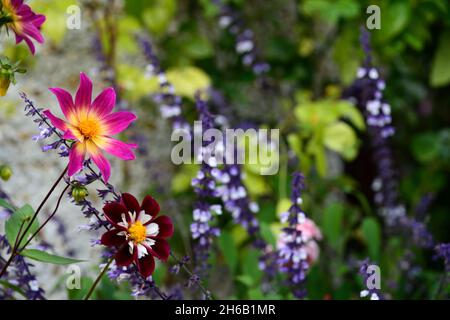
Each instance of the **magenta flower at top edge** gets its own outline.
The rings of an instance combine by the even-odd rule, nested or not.
[[[136,158],[131,149],[137,148],[137,144],[128,144],[109,137],[123,131],[137,118],[133,113],[126,111],[112,112],[115,104],[116,96],[115,92],[113,88],[108,88],[104,90],[91,102],[92,92],[92,81],[83,73],[81,73],[79,87],[75,97],[75,101],[73,101],[71,94],[60,88],[51,88],[49,89],[57,98],[66,120],[63,120],[53,115],[48,109],[43,112],[50,120],[55,127],[64,132],[63,138],[69,140],[75,141],[70,150],[69,156],[68,175],[72,176],[78,172],[83,168],[83,163],[86,156],[90,157],[98,167],[105,181],[109,180],[111,168],[109,162],[102,153],[102,150],[123,160],[132,160]]]
[[[112,224],[114,228],[104,233],[101,239],[101,243],[106,246],[118,248],[115,258],[117,266],[127,266],[135,262],[139,271],[145,279],[153,273],[155,266],[154,257],[164,261],[168,259],[170,252],[170,246],[166,239],[172,236],[174,229],[171,219],[167,216],[158,216],[160,207],[156,200],[147,195],[140,206],[136,198],[130,194],[124,193],[120,202],[112,202],[105,205],[103,210],[108,221]]]
[[[44,38],[39,30],[47,18],[43,15],[34,13],[29,6],[23,3],[23,0],[0,0],[3,10],[4,16],[7,20],[6,27],[12,30],[15,34],[16,40],[16,44],[25,41],[34,56],[35,51],[35,47],[31,39],[35,40],[39,43],[44,43]]]

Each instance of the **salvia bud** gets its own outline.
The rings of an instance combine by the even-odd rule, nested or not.
[[[74,185],[72,189],[72,197],[77,203],[83,201],[88,195],[88,190],[82,185]]]
[[[0,178],[4,180],[4,181],[8,181],[12,175],[12,170],[9,166],[5,165],[1,165],[0,168]]]

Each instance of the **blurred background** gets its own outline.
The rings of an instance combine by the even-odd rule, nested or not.
[[[368,5],[377,4],[381,10],[381,30],[371,30],[373,63],[386,82],[385,99],[391,105],[393,126],[396,132],[390,141],[399,196],[408,216],[423,222],[437,243],[449,242],[450,96],[450,3],[445,0],[272,0],[232,0],[219,3],[209,0],[113,0],[109,1],[33,0],[28,2],[34,11],[48,16],[42,30],[46,41],[32,57],[24,44],[17,45],[3,32],[0,52],[27,69],[27,73],[16,77],[17,82],[0,101],[0,164],[9,166],[13,173],[8,181],[0,181],[0,187],[18,204],[29,203],[35,207],[67,162],[53,153],[41,153],[40,144],[31,138],[39,132],[30,119],[25,118],[18,92],[24,91],[40,108],[59,109],[47,87],[62,87],[75,93],[80,70],[93,78],[95,93],[112,84],[120,95],[119,107],[129,109],[138,114],[136,125],[126,132],[123,139],[140,143],[137,160],[125,163],[112,159],[113,171],[111,182],[121,190],[141,196],[150,193],[160,202],[163,213],[173,217],[176,233],[170,242],[178,256],[192,255],[190,227],[196,197],[190,182],[200,168],[195,165],[174,166],[171,161],[170,123],[162,117],[153,97],[160,89],[135,35],[148,37],[177,95],[182,96],[183,114],[191,122],[199,118],[193,101],[196,90],[208,89],[212,113],[225,116],[233,128],[280,128],[280,172],[272,176],[260,176],[255,166],[244,165],[244,182],[250,197],[260,207],[257,216],[264,240],[275,247],[280,228],[279,215],[290,207],[291,173],[299,169],[305,176],[304,211],[321,230],[320,253],[307,275],[308,299],[358,299],[364,284],[358,272],[358,261],[368,257],[381,268],[382,292],[391,299],[427,299],[448,297],[443,261],[437,257],[434,249],[413,245],[409,235],[388,231],[374,200],[373,182],[377,172],[361,108],[341,99],[346,88],[351,87],[364,60],[364,53],[360,43],[360,28],[366,24]],[[280,279],[277,286],[265,288],[263,273],[258,267],[259,251],[252,248],[248,233],[225,212],[216,221],[221,233],[212,246],[208,287],[218,299],[292,299],[292,294]],[[42,234],[41,240],[50,244],[56,253],[90,260],[81,265],[85,282],[91,281],[99,271],[100,248],[90,246],[96,235],[78,228],[88,223],[76,206],[66,201],[61,207],[58,217]],[[40,283],[49,298],[79,298],[81,293],[65,289],[66,267],[35,264]],[[105,278],[97,294],[97,299],[132,299],[127,283],[118,284]],[[183,287],[184,281],[167,271],[170,265],[159,264],[153,278],[161,288]],[[75,11],[66,12],[72,4],[80,9],[81,29],[68,29],[67,21]],[[90,186],[90,199],[100,209],[102,205],[94,186]],[[228,28],[226,16],[237,20],[238,29]],[[241,53],[249,52],[247,39],[251,39],[250,58]],[[188,289],[185,297],[195,297],[195,293]],[[47,214],[55,203],[48,202]]]

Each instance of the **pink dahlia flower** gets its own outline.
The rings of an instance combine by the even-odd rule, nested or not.
[[[17,44],[23,41],[25,41],[34,56],[35,51],[35,47],[32,39],[36,40],[39,43],[44,43],[44,38],[39,30],[46,19],[44,15],[34,13],[29,6],[23,3],[23,0],[0,0],[3,10],[3,17],[6,27],[12,30],[15,34]]]
[[[166,239],[172,236],[174,229],[171,219],[167,216],[158,216],[160,209],[159,203],[150,196],[146,196],[140,206],[136,198],[130,194],[124,193],[120,202],[115,202],[109,203],[104,206],[103,210],[108,221],[113,225],[113,229],[104,233],[101,239],[101,243],[106,246],[118,248],[115,258],[116,264],[121,267],[129,265],[134,262],[137,266],[139,271],[145,279],[153,273],[155,267],[154,257],[164,261],[168,259],[170,252],[170,246]]]
[[[120,133],[128,127],[137,117],[129,111],[112,112],[115,104],[116,95],[114,89],[108,88],[103,91],[91,102],[92,92],[92,81],[83,73],[81,73],[79,87],[75,97],[75,101],[73,101],[71,94],[60,88],[51,88],[49,89],[56,97],[66,120],[63,120],[53,115],[48,109],[43,112],[49,119],[55,127],[64,132],[63,138],[69,140],[75,141],[71,147],[69,155],[68,175],[72,176],[78,172],[83,168],[83,163],[86,156],[90,157],[98,167],[105,181],[109,180],[111,169],[110,163],[102,153],[101,151],[105,151],[110,154],[124,160],[134,160],[135,156],[131,149],[138,146],[134,144],[128,144],[112,138],[110,136]]]

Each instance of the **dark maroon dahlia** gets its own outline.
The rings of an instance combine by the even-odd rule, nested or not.
[[[154,256],[155,257],[165,262],[170,255],[170,247],[166,239],[172,236],[174,229],[171,219],[167,216],[157,216],[160,210],[159,204],[150,196],[146,196],[140,206],[136,198],[130,194],[124,193],[120,202],[112,202],[105,205],[103,209],[107,220],[113,225],[113,229],[104,233],[101,239],[101,243],[106,246],[118,248],[115,258],[117,266],[127,266],[134,262],[137,266],[140,273],[146,278],[152,274],[155,268]]]

